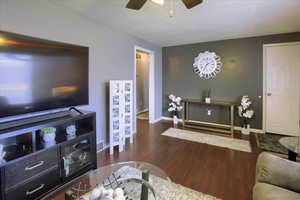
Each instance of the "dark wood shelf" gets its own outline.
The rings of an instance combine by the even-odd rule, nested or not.
[[[5,159],[7,163],[8,162],[9,162],[25,156],[30,154],[33,153],[33,149],[30,147],[23,145],[12,145],[5,147],[4,150],[6,153]]]
[[[83,111],[84,113],[83,115],[77,114],[79,113],[70,112],[70,115],[63,117],[54,119],[46,120],[29,124],[24,125],[11,128],[3,130],[0,130],[0,139],[11,137],[23,134],[27,132],[31,132],[39,130],[44,128],[56,126],[62,124],[66,124],[71,122],[74,121],[87,118],[88,117],[93,117],[94,113],[93,112]]]

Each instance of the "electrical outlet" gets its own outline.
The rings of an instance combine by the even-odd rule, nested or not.
[[[211,110],[208,110],[207,114],[210,116],[211,114]]]

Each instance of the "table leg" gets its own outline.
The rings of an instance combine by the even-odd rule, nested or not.
[[[183,102],[183,111],[182,120],[183,126],[185,126],[186,112],[186,102]]]
[[[298,154],[292,151],[288,150],[288,159],[292,161],[296,161],[297,155]]]
[[[231,135],[233,138],[234,134],[234,106],[230,106],[230,117],[231,123],[230,121],[231,131]]]
[[[148,200],[148,189],[146,185],[142,184],[141,199],[142,200]],[[142,173],[142,179],[146,181],[149,181],[149,177],[150,171],[145,171],[143,172]]]
[[[186,120],[188,120],[188,116],[189,114],[188,111],[189,113],[188,109],[190,109],[188,107],[189,103],[187,101],[186,103],[186,117],[185,115]]]

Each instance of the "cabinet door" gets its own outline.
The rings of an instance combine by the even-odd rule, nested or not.
[[[92,143],[91,138],[88,134],[88,136],[82,137],[70,142],[62,147],[61,154],[62,152],[62,170],[63,178],[66,178],[71,176],[92,165],[93,164],[93,160]]]

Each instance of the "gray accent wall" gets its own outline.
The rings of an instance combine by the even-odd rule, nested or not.
[[[200,43],[177,46],[163,47],[163,115],[168,117],[171,114],[167,112],[168,102],[168,96],[170,93],[186,98],[201,98],[203,91],[211,88],[212,92],[212,99],[236,103],[238,104],[242,95],[249,95],[253,102],[253,108],[255,112],[255,116],[251,123],[251,128],[262,129],[262,107],[263,101],[261,97],[263,96],[263,44],[293,42],[300,41],[300,32],[296,33],[292,33],[257,37],[236,39]],[[201,79],[198,75],[193,72],[193,67],[194,59],[199,53],[205,51],[212,51],[217,53],[221,58],[223,64],[222,71],[214,78],[210,80]],[[207,122],[224,123],[228,122],[228,115],[225,110],[216,107],[212,109],[212,115],[208,117],[207,113],[208,107],[200,108],[195,106],[190,109],[192,119],[200,119]],[[235,125],[241,126],[242,122],[238,117],[236,112],[236,118]]]
[[[89,63],[89,97],[90,105],[83,108],[97,112],[97,142],[108,142],[108,99],[107,84],[110,79],[134,79],[134,59],[135,55],[134,48],[135,45],[151,50],[155,52],[155,88],[156,94],[155,98],[156,112],[155,119],[161,118],[162,104],[162,91],[161,87],[162,81],[162,68],[161,47],[152,44],[143,40],[124,33],[119,32],[95,22],[88,18],[59,4],[59,1],[54,1],[28,0],[24,1],[16,0],[0,0],[0,29],[6,31],[52,40],[87,46],[88,46],[90,51]]]

